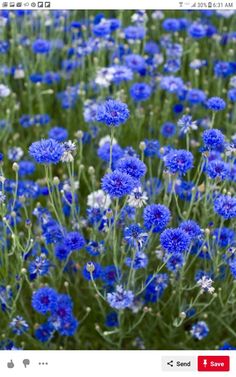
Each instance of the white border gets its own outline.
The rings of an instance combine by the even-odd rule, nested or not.
[[[37,8],[38,0],[6,0],[8,1],[0,0],[0,9],[9,9],[13,10],[22,9],[38,9],[40,10],[45,9],[49,10],[58,9],[64,10],[65,9],[73,9],[100,10],[115,9],[130,10],[134,9],[169,10],[176,10],[174,9],[182,10],[186,9],[199,10],[207,9],[228,10],[236,9],[236,0],[195,0],[160,0],[112,0],[113,1],[105,0],[68,0],[49,0],[51,7],[49,8]],[[3,7],[3,3],[22,3],[22,8]],[[229,7],[229,3],[234,6]],[[32,4],[36,4],[36,6],[32,6]],[[45,0],[42,1],[45,5]]]

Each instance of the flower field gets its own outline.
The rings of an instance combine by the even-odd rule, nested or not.
[[[117,350],[140,349],[165,350],[193,350],[236,349],[236,26],[236,12],[230,11],[0,11],[0,350]]]

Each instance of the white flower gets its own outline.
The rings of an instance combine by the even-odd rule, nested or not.
[[[88,206],[93,208],[108,209],[111,203],[111,200],[109,195],[106,195],[104,191],[100,189],[100,190],[95,191],[88,195],[87,202],[87,204]]]
[[[65,151],[62,156],[61,159],[62,162],[70,162],[74,161],[74,158],[72,154],[70,153],[72,152]]]
[[[7,179],[3,176],[0,176],[0,183],[4,184],[6,180]]]
[[[25,77],[25,73],[22,67],[17,67],[14,72],[14,79],[21,79]]]
[[[164,13],[162,11],[158,10],[157,10],[153,12],[152,15],[152,19],[157,20],[162,20],[164,17]]]
[[[132,207],[138,208],[142,208],[145,204],[146,205],[148,198],[147,194],[144,190],[143,192],[141,187],[137,187],[139,188],[135,188],[128,197],[128,204]]]
[[[102,147],[105,143],[109,142],[110,144],[111,140],[111,139],[110,135],[107,135],[100,139],[99,143],[99,147]],[[117,144],[117,141],[114,137],[113,140],[113,145]]]
[[[6,198],[5,193],[4,195],[2,191],[0,191],[0,204],[3,204],[4,203]]]
[[[234,88],[236,88],[236,76],[232,76],[230,79],[230,81],[229,85]]]
[[[227,156],[231,156],[235,154],[236,154],[236,148],[234,144],[233,143],[231,144],[226,145],[225,151],[225,155]]]
[[[163,250],[159,249],[157,249],[154,251],[157,259],[159,260],[163,260],[164,254]]]
[[[0,84],[0,97],[8,97],[10,95],[11,91],[8,87],[2,84]]]
[[[233,14],[234,16],[235,10],[216,10],[216,12],[219,16],[223,16],[221,17],[228,19],[226,18],[230,18]]]
[[[76,150],[76,144],[70,140],[63,143],[63,148],[64,146],[65,151],[62,156],[61,159],[62,162],[72,162],[74,159],[74,157],[72,153]]]
[[[109,87],[110,84],[113,78],[115,70],[111,67],[109,68],[103,68],[98,71],[95,79],[95,83],[99,86],[104,87]]]
[[[14,161],[19,161],[24,154],[24,153],[21,147],[12,147],[8,149],[8,156],[9,160]]]
[[[197,285],[201,287],[202,294],[204,292],[214,293],[215,289],[216,288],[212,287],[213,281],[212,279],[206,276],[202,276],[202,278],[197,281]]]

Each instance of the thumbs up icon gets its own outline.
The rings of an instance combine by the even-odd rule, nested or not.
[[[7,368],[11,368],[10,369],[14,368],[14,364],[12,360],[9,360],[11,361],[7,363]]]

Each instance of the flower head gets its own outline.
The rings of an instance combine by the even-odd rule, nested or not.
[[[97,113],[97,121],[105,124],[110,127],[117,127],[124,123],[128,120],[129,116],[129,112],[128,108],[126,104],[119,101],[113,100],[107,100],[106,102],[98,106]]]
[[[193,337],[199,340],[201,340],[205,338],[208,334],[209,333],[209,329],[206,323],[207,322],[202,321],[198,321],[200,322],[195,323],[192,327],[190,332]]]
[[[171,216],[169,209],[165,206],[161,204],[153,204],[149,205],[145,208],[143,213],[144,225],[148,230],[152,230],[154,233],[163,231],[164,229],[168,224],[170,220]]]
[[[17,316],[13,318],[9,324],[9,326],[14,334],[19,335],[21,335],[28,331],[29,327],[28,323],[26,322],[22,316]]]
[[[128,198],[127,202],[129,206],[136,208],[141,208],[145,205],[146,205],[148,198],[147,193],[144,191],[143,191],[141,187],[135,187],[132,191]]]
[[[193,167],[193,163],[194,159],[192,153],[188,151],[184,150],[172,150],[171,152],[167,154],[164,158],[164,162],[166,167],[170,173],[174,174],[178,173],[181,175],[183,175],[189,170]]]
[[[105,194],[106,193],[102,190],[97,190],[88,195],[87,201],[87,205],[90,207],[94,208],[107,209],[109,208],[111,204],[111,200],[109,195]]]
[[[33,143],[29,148],[29,152],[31,156],[35,159],[37,163],[48,164],[52,163],[53,164],[57,164],[61,159],[65,151],[63,146],[55,140],[53,139],[43,139],[41,140]]]
[[[132,85],[130,89],[130,94],[133,100],[137,102],[139,102],[147,100],[151,95],[152,91],[150,85],[149,85],[145,83],[136,83]]]
[[[174,228],[171,228],[167,229],[162,233],[160,237],[160,241],[161,245],[166,252],[171,254],[180,253],[187,251],[190,245],[190,240],[191,240],[188,234],[183,230],[179,228],[173,229]]]
[[[206,130],[203,132],[203,136],[202,136],[205,147],[210,150],[220,150],[224,146],[225,140],[224,136],[220,130],[216,129],[209,129],[211,130]]]
[[[214,210],[217,214],[226,219],[230,219],[236,217],[236,198],[234,197],[229,196],[225,195],[220,195],[215,199],[214,204]]]
[[[126,173],[132,177],[133,178],[138,180],[145,175],[147,169],[145,164],[140,160],[136,157],[124,157],[117,162],[116,166],[116,170],[120,171],[121,172]]]
[[[66,236],[64,241],[66,246],[67,246],[70,251],[79,250],[84,247],[86,243],[85,242],[84,237],[78,232],[68,232]]]
[[[108,173],[103,177],[102,182],[102,188],[104,192],[108,194],[111,198],[120,198],[131,193],[135,186],[137,181],[132,178],[131,176],[126,173],[125,173],[115,170],[114,172],[110,173]]]
[[[212,288],[213,280],[207,276],[202,276],[201,279],[200,278],[197,282],[197,285],[200,286],[202,293],[205,292],[214,293],[215,289],[213,286]]]
[[[123,310],[123,309],[131,307],[133,303],[134,297],[134,296],[133,292],[129,290],[125,290],[122,286],[118,285],[115,290],[114,292],[110,293],[107,294],[107,300],[110,306],[118,310]]]
[[[33,293],[32,300],[32,306],[38,313],[45,314],[49,312],[51,312],[55,309],[57,301],[57,294],[55,290],[51,288],[46,287],[42,287],[37,290],[37,291]]]
[[[208,109],[209,109],[215,112],[221,111],[225,109],[226,105],[225,101],[222,98],[218,97],[212,97],[207,100],[207,105]]]

